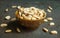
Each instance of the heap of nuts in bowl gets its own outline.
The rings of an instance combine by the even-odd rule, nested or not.
[[[19,15],[21,19],[30,20],[37,20],[38,18],[38,20],[43,18],[45,13],[45,11],[41,9],[39,9],[35,7],[31,7],[27,8],[22,7],[20,8],[19,9]]]

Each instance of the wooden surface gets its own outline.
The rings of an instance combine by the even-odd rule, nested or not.
[[[0,26],[0,38],[60,38],[60,1],[56,1],[52,0],[48,1],[50,0],[36,0],[38,1],[34,0],[36,1],[32,0],[34,1],[30,0],[0,0],[0,24],[3,23],[7,23],[8,25],[8,27],[2,28]],[[54,21],[56,25],[54,26],[50,26],[48,25],[49,23],[50,22],[46,23],[41,24],[39,28],[33,31],[28,31],[23,27],[22,26],[21,28],[19,24],[18,25],[16,21],[12,22],[4,19],[4,18],[6,15],[10,15],[12,19],[14,17],[16,16],[14,15],[16,10],[17,9],[12,9],[11,6],[14,5],[20,5],[26,7],[34,6],[38,8],[44,9],[47,13],[47,17],[51,16],[52,17],[54,18],[53,23]],[[43,32],[42,29],[43,27],[47,27],[49,30],[49,31],[53,30],[57,30],[58,32],[58,34],[56,35],[52,35],[48,33]],[[53,8],[52,12],[50,13],[49,14],[46,10],[49,5]],[[11,33],[7,33],[3,32],[7,29],[12,29],[14,31]],[[17,27],[20,27],[20,28],[22,32],[21,33],[17,33],[16,30]],[[6,7],[7,8],[10,10],[7,12],[5,12]],[[53,21],[49,21],[51,22]]]

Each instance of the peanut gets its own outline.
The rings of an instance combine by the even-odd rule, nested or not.
[[[55,30],[54,30],[49,33],[53,34],[55,34],[59,33]]]

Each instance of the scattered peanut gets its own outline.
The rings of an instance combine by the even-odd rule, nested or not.
[[[4,31],[7,33],[11,32],[13,31],[9,29]]]
[[[52,17],[48,17],[47,20],[53,20],[53,18]]]
[[[53,8],[50,6],[47,7],[52,10]]]
[[[45,32],[48,32],[48,29],[47,28],[43,28],[44,33]]]
[[[7,25],[8,24],[4,23],[0,25],[2,27],[6,27]]]
[[[49,12],[51,12],[51,10],[49,9],[46,10]]]
[[[12,8],[16,8],[18,6],[13,5],[15,6],[11,6]]]
[[[22,6],[17,6],[18,9],[22,8],[20,7]]]
[[[50,22],[50,26],[54,26],[56,24],[54,22]]]
[[[8,8],[4,10],[6,11],[7,12],[8,12]]]
[[[54,30],[49,33],[53,34],[55,34],[59,33],[55,30]]]
[[[17,27],[17,32],[21,32],[22,31],[18,28]]]
[[[9,20],[11,17],[10,16],[6,16],[5,19]]]

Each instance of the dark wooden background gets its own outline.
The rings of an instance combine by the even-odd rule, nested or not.
[[[0,0],[0,24],[3,23],[8,23],[9,26],[8,27],[2,28],[0,26],[0,38],[60,38],[60,1],[58,0]],[[33,31],[28,31],[22,30],[22,32],[21,33],[17,33],[16,31],[16,27],[20,24],[16,24],[16,22],[11,22],[7,20],[6,20],[3,18],[7,15],[10,15],[12,19],[14,17],[16,16],[14,15],[16,10],[17,9],[12,9],[11,6],[14,5],[20,5],[26,7],[34,6],[38,8],[44,9],[47,13],[47,17],[51,16],[52,17],[55,19],[53,21],[49,21],[51,22],[55,22],[55,26],[51,26],[47,25],[50,23],[48,22],[49,23],[45,23],[41,24],[39,28]],[[43,32],[42,29],[43,27],[47,27],[49,30],[49,31],[53,30],[57,30],[58,32],[58,34],[56,35],[52,35],[48,33]],[[52,12],[50,13],[49,14],[46,10],[49,5],[53,8]],[[7,33],[3,32],[8,28],[13,30],[13,32],[11,33]],[[7,8],[10,10],[7,12],[3,11]]]

